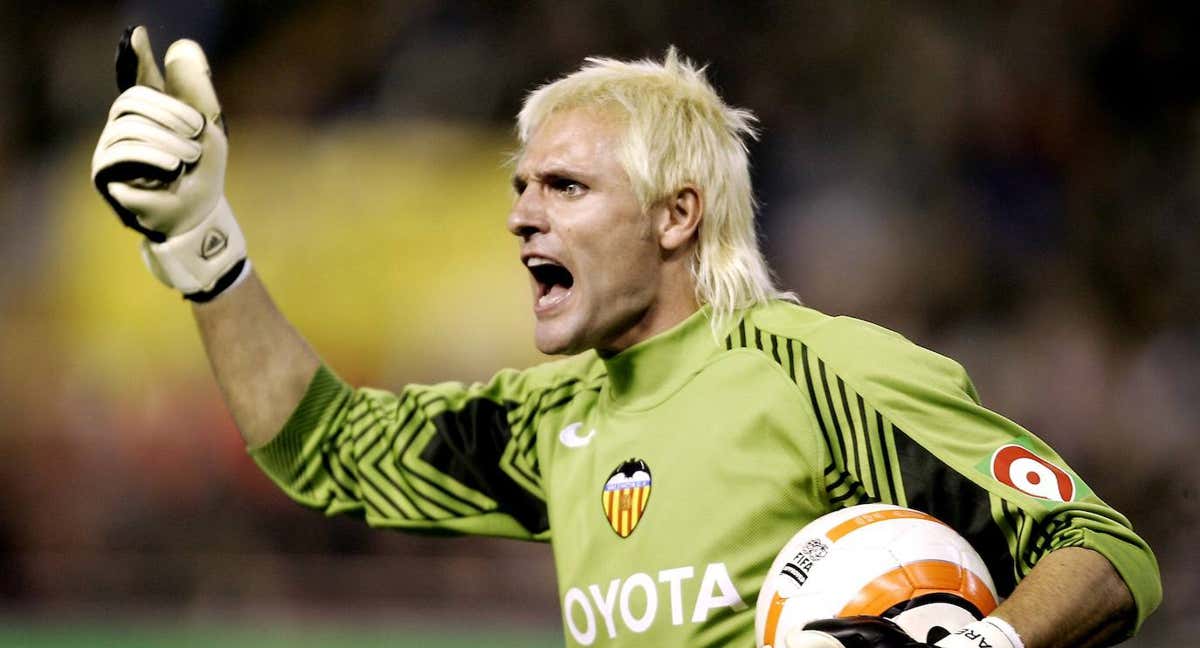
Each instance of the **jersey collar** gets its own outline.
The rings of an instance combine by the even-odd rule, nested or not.
[[[619,409],[646,410],[660,403],[684,385],[709,359],[722,350],[710,326],[710,307],[705,305],[676,326],[610,357],[602,358],[608,373],[607,393],[609,398]]]

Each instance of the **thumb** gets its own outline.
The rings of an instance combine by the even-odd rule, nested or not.
[[[161,91],[165,88],[163,79],[154,56],[146,27],[140,26],[127,28],[118,45],[116,60],[117,85],[121,92],[135,85],[142,85]]]
[[[165,91],[169,95],[191,106],[203,114],[208,121],[219,124],[221,109],[212,84],[210,69],[203,50],[195,41],[184,39],[172,43],[165,56],[166,78]]]
[[[844,644],[832,636],[824,632],[798,629],[795,629],[787,634],[782,644],[777,648],[845,648]]]

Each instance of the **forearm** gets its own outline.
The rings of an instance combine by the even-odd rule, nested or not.
[[[1107,559],[1097,552],[1083,548],[1071,547],[1057,550],[1045,556],[1019,584],[1010,597],[992,613],[1011,623],[1021,637],[1026,648],[1059,648],[1109,645],[1121,638],[1134,617],[1134,602],[1127,587]]]
[[[320,363],[318,356],[278,310],[257,275],[252,270],[243,282],[227,290],[211,302],[193,304],[193,310],[211,366],[227,404],[248,446],[252,448],[265,445],[279,432],[300,401]]]

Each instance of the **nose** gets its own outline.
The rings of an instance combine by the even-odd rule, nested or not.
[[[507,228],[513,234],[524,240],[530,239],[534,234],[548,232],[548,220],[544,209],[535,187],[530,186],[517,198],[507,220]]]

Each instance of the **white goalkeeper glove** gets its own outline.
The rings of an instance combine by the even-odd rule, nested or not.
[[[786,635],[782,648],[1023,648],[1023,643],[1011,625],[997,617],[988,617],[970,624],[952,633],[940,628],[932,629],[924,642],[908,636],[898,625],[887,619],[869,616],[819,620],[806,624],[803,629],[794,629]]]
[[[127,226],[143,234],[142,257],[154,276],[192,301],[209,301],[249,272],[245,240],[223,192],[228,142],[206,58],[199,44],[187,39],[174,42],[165,55],[165,76],[159,72],[145,27],[127,29],[117,50],[117,85],[122,92],[112,105],[92,160],[92,178],[98,190]]]

